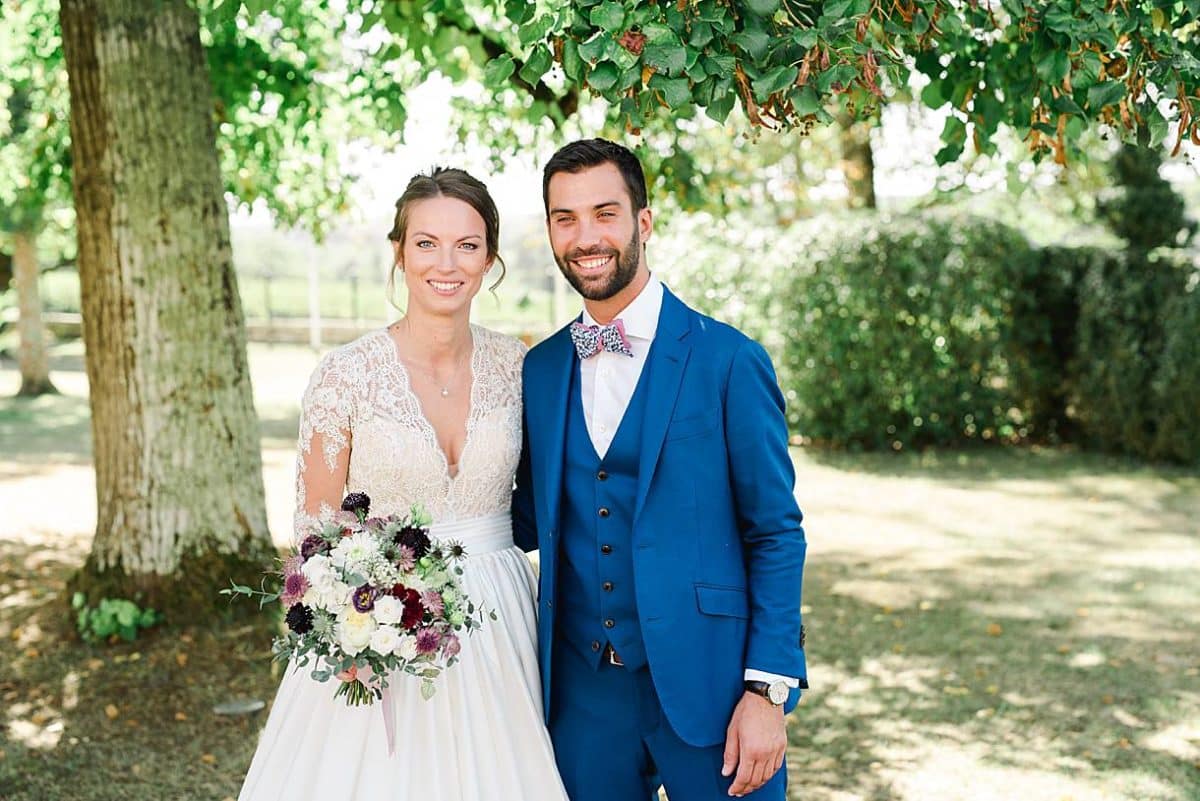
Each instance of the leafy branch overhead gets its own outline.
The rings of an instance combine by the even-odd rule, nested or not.
[[[674,115],[695,105],[720,122],[739,104],[753,127],[789,129],[832,122],[837,111],[868,117],[892,93],[905,90],[914,72],[924,76],[921,100],[931,108],[948,110],[938,162],[956,161],[969,139],[980,152],[994,151],[993,137],[1002,123],[1022,135],[1036,159],[1049,155],[1064,163],[1088,125],[1105,124],[1131,140],[1142,130],[1153,145],[1167,138],[1172,122],[1179,125],[1172,144],[1177,152],[1184,138],[1200,143],[1200,38],[1197,29],[1200,0],[1147,3],[1128,0],[892,0],[576,0],[565,7],[538,13],[538,4],[508,0],[524,39],[545,32],[538,63],[551,54],[571,84],[579,84],[615,105],[628,128],[636,131],[658,114]]]

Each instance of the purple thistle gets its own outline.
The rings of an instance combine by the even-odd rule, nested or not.
[[[440,593],[435,590],[427,590],[420,595],[422,603],[428,611],[436,617],[440,617],[444,612],[444,604]]]
[[[374,602],[376,595],[375,590],[368,585],[363,585],[355,590],[353,597],[353,605],[357,612],[364,613],[371,611],[374,607]]]
[[[309,588],[309,584],[305,576],[300,573],[296,572],[287,574],[284,581],[283,591],[280,597],[280,602],[285,606],[289,607],[300,601]]]
[[[436,653],[441,643],[441,636],[435,629],[427,628],[419,631],[416,636],[416,647],[418,652],[422,654],[432,654]]]

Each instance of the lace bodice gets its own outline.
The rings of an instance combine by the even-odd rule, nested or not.
[[[414,503],[422,504],[436,523],[459,521],[509,510],[514,476],[522,445],[521,369],[525,346],[518,340],[472,324],[471,390],[465,440],[455,475],[451,477],[444,452],[409,383],[409,377],[387,328],[374,331],[326,354],[314,372],[302,402],[297,463],[295,533],[298,538],[337,509],[346,492],[365,492],[371,499],[371,515],[405,514]]]

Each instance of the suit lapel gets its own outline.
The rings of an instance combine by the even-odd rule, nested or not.
[[[534,422],[530,436],[531,440],[536,436],[540,441],[538,464],[535,465],[535,480],[540,480],[545,491],[534,493],[540,500],[539,521],[552,530],[557,524],[559,515],[568,405],[573,370],[577,362],[568,330],[563,328],[546,343],[545,365],[533,387],[537,394],[530,406],[536,413],[529,418]]]
[[[635,523],[644,504],[650,483],[658,461],[666,431],[679,394],[682,378],[692,348],[687,339],[691,327],[689,309],[664,287],[663,300],[658,326],[648,359],[649,381],[642,435],[642,447],[639,461],[638,484],[634,515]]]

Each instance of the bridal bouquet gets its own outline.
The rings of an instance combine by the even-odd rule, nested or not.
[[[278,575],[281,585],[276,593],[235,584],[221,593],[260,597],[260,606],[277,601],[286,609],[287,632],[273,643],[274,658],[280,661],[295,660],[302,668],[315,658],[312,678],[323,682],[335,677],[342,681],[334,694],[352,705],[371,704],[387,690],[389,673],[398,671],[420,678],[423,698],[432,697],[436,676],[455,663],[461,647],[459,635],[480,628],[482,615],[465,595],[459,582],[465,552],[460,543],[434,543],[428,534],[429,519],[418,506],[406,516],[368,517],[370,499],[363,493],[348,494],[332,521],[305,536],[296,554],[286,560]]]

